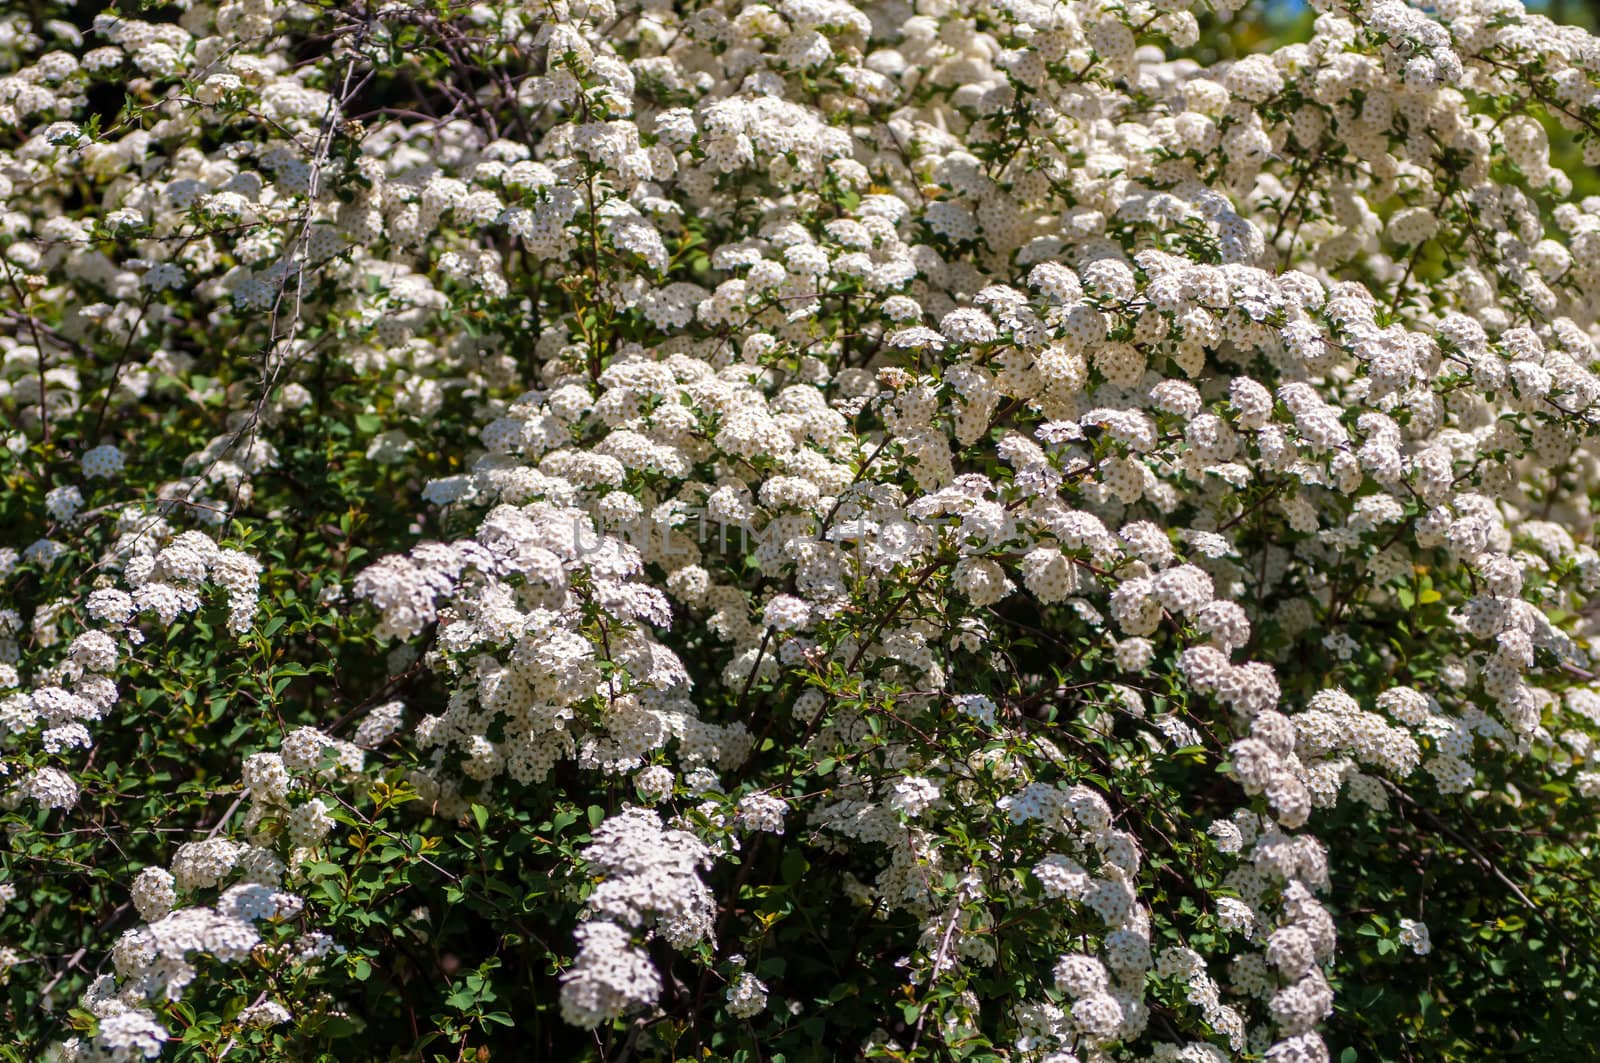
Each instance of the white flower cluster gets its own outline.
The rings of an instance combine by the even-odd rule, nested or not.
[[[227,1],[160,24],[102,14],[90,47],[42,55],[0,78],[6,280],[34,301],[0,332],[0,396],[16,453],[100,403],[78,481],[40,490],[44,537],[0,549],[0,580],[61,563],[106,512],[116,524],[101,560],[123,577],[32,613],[29,643],[50,652],[71,609],[98,625],[22,669],[22,613],[0,611],[1,736],[14,800],[70,810],[78,783],[48,758],[89,745],[148,618],[170,627],[222,587],[235,635],[252,630],[261,565],[202,531],[246,510],[330,366],[375,378],[365,460],[421,480],[418,438],[445,409],[473,409],[477,444],[420,492],[441,518],[439,538],[388,549],[352,581],[379,638],[421,642],[447,694],[407,730],[399,701],[372,711],[347,740],[307,727],[243,756],[250,806],[238,833],[191,842],[133,882],[143,925],[116,945],[117,984],[91,993],[101,1051],[158,1053],[164,1033],[141,1001],[182,991],[202,954],[237,962],[298,903],[277,888],[333,828],[326,788],[402,746],[422,760],[408,781],[445,818],[571,767],[576,778],[627,776],[654,810],[626,807],[599,826],[582,858],[597,877],[560,998],[566,1020],[589,1029],[660,1000],[664,980],[642,945],[709,945],[722,904],[701,875],[736,831],[841,857],[853,902],[921,925],[903,963],[926,982],[999,962],[1000,907],[1034,890],[1078,929],[1024,972],[1007,1010],[1025,1056],[1320,1059],[1335,938],[1321,811],[1495,786],[1489,765],[1571,777],[1581,798],[1600,797],[1600,691],[1592,651],[1600,576],[1588,492],[1600,469],[1600,199],[1574,201],[1538,113],[1572,130],[1600,94],[1600,45],[1506,0],[1317,2],[1311,40],[1207,67],[1166,56],[1199,40],[1197,15],[1182,2],[790,0],[777,3],[482,5],[471,14],[485,63],[526,67],[526,76],[468,89],[448,121],[400,111],[368,129],[346,113],[365,51],[285,60],[319,14],[302,6]],[[1084,784],[1043,724],[1135,739],[1104,767],[1113,776],[1192,748],[1227,764],[1236,811],[1213,824],[1216,921],[1237,959],[1151,945],[1187,917],[1145,900],[1146,810]],[[100,441],[119,415],[176,402],[223,412],[208,444],[167,470],[146,507],[103,506],[101,495],[155,457]],[[260,387],[232,386],[176,335],[251,322]],[[113,77],[153,96],[154,129],[80,127],[89,87]],[[1179,983],[1195,1017],[1153,1031],[1143,993],[1152,978]],[[373,48],[440,16],[400,2],[361,25]],[[769,989],[742,972],[725,995],[730,1015],[759,1016]],[[1047,666],[1005,651],[1018,629],[1065,650]],[[111,376],[87,387],[83,345],[122,351]],[[706,800],[695,822],[662,819],[682,791]],[[91,220],[65,209],[87,186],[103,209]],[[1448,277],[1429,273],[1428,248],[1450,253]],[[1426,928],[1406,923],[1401,940],[1425,953]]]
[[[534,156],[571,143],[577,162],[536,164],[539,198],[518,234],[546,255],[577,259],[584,209],[564,190],[596,178],[637,205],[593,204],[602,237],[623,253],[604,290],[614,312],[638,312],[662,337],[603,352],[559,322],[544,337],[546,386],[514,401],[481,434],[487,452],[472,472],[429,487],[434,501],[491,507],[474,541],[422,548],[368,570],[357,589],[382,609],[385,632],[414,634],[434,619],[458,689],[449,714],[422,722],[423,747],[452,747],[465,776],[539,779],[563,755],[615,771],[676,738],[687,763],[741,764],[741,741],[713,736],[679,697],[670,650],[635,650],[629,694],[587,670],[673,617],[639,580],[661,570],[668,594],[725,645],[722,684],[735,691],[828,661],[976,705],[944,666],[948,646],[983,646],[986,610],[1022,592],[1098,623],[1129,677],[1149,670],[1157,645],[1172,646],[1194,712],[1209,700],[1243,736],[1226,747],[1237,779],[1284,828],[1301,828],[1343,794],[1374,805],[1423,766],[1444,791],[1470,784],[1474,752],[1542,740],[1537,651],[1586,668],[1582,650],[1521,595],[1530,559],[1510,552],[1525,481],[1500,453],[1527,453],[1515,426],[1572,461],[1575,429],[1600,398],[1585,294],[1560,294],[1501,250],[1469,273],[1484,290],[1513,283],[1531,303],[1514,318],[1464,284],[1396,325],[1368,289],[1332,269],[1355,253],[1387,253],[1373,203],[1408,197],[1386,232],[1399,250],[1437,236],[1430,134],[1485,162],[1500,152],[1453,83],[1526,44],[1482,29],[1465,55],[1439,24],[1396,4],[1322,14],[1314,42],[1205,73],[1139,58],[1121,13],[1008,5],[994,15],[1007,48],[947,43],[940,15],[916,16],[881,60],[847,73],[835,47],[802,52],[805,67],[831,64],[863,99],[898,100],[897,77],[956,64],[963,89],[887,120],[881,137],[917,147],[915,164],[887,152],[861,170],[830,137],[794,137],[814,113],[790,104],[783,74],[809,30],[764,27],[775,66],[695,107],[658,111],[644,134],[623,122],[555,129]],[[1272,659],[1247,659],[1262,618],[1291,634],[1411,595],[1413,549],[1474,576],[1483,592],[1458,603],[1460,679],[1450,691],[1379,690],[1370,708],[1332,687],[1289,707]],[[1302,1045],[1332,1000],[1317,966],[1332,957],[1317,845],[1260,825],[1244,833],[1229,921],[1263,949],[1264,1010],[1287,1045]],[[920,825],[955,766],[907,752],[839,770],[808,822],[885,854],[874,892],[887,903],[929,913],[928,941],[948,936],[928,885],[941,862],[939,834]],[[1078,1044],[1137,1039],[1145,1027],[1135,988],[1149,964],[1148,918],[1134,899],[1139,847],[1104,814],[1075,852],[1035,858],[1041,887],[1097,912],[1120,993],[1086,982],[1067,1024]],[[734,208],[731,176],[757,168],[771,185],[762,226],[709,252],[720,283],[658,285],[663,200],[682,192],[710,217]],[[897,615],[861,635],[818,637],[818,627],[901,579],[926,577],[974,615],[959,635],[930,615]],[[816,317],[847,284],[880,315],[867,334],[887,352],[937,352],[936,369],[851,368],[847,342],[818,331]],[[1326,154],[1336,138],[1364,160],[1352,183],[1305,171],[1317,207],[1296,204],[1269,159],[1291,145]],[[1019,142],[1004,181],[974,153],[1008,134],[998,115],[1024,92],[1054,137]],[[867,173],[886,185],[825,222],[797,180],[818,169],[858,189]],[[756,535],[749,554],[772,593],[752,595],[713,563],[729,528]],[[1013,821],[1062,821],[1074,799],[1040,782],[999,803]],[[867,716],[838,709],[819,719],[809,742],[818,757],[859,748]],[[1561,185],[1526,128],[1494,131],[1535,189]],[[1140,121],[1114,123],[1124,83],[1063,76],[1098,64],[1160,104]],[[1212,1026],[1242,1050],[1247,1021],[1198,976]],[[986,942],[963,918],[950,953],[981,961]],[[1295,535],[1278,543],[1243,537],[1266,511]],[[973,471],[973,450],[998,431],[999,470]],[[1509,186],[1497,200],[1527,229],[1528,196]],[[719,549],[687,533],[694,512],[716,521]],[[1168,717],[1162,739],[1199,745],[1201,731]],[[1184,224],[1201,243],[1180,255],[1160,235]],[[580,64],[599,70],[612,42],[589,37]],[[1353,635],[1335,622],[1326,645],[1350,660]],[[858,434],[851,417],[874,409],[883,434]],[[1412,132],[1394,156],[1386,132],[1404,117]],[[1408,63],[1386,66],[1398,34],[1410,39]],[[1290,88],[1306,103],[1290,115],[1273,109]],[[514,596],[496,586],[509,570],[525,577]],[[1240,491],[1268,487],[1248,508]],[[739,820],[762,821],[747,799]]]
[[[243,824],[244,843],[213,834],[177,846],[168,868],[145,867],[132,882],[130,899],[145,925],[124,932],[110,953],[116,974],[98,979],[82,1002],[100,1021],[93,1041],[69,1043],[80,1059],[131,1058],[124,1050],[136,1049],[154,1057],[167,1037],[166,1029],[145,1006],[152,1000],[176,1001],[198,974],[202,958],[234,965],[254,955],[264,965],[311,966],[338,947],[321,932],[279,934],[276,941],[264,940],[257,924],[291,925],[305,913],[304,900],[283,888],[289,864],[279,855],[285,841],[290,861],[302,863],[333,826],[326,802],[314,795],[292,805],[289,796],[302,794],[321,781],[358,773],[364,759],[360,749],[306,727],[287,734],[279,752],[254,753],[245,759],[242,781],[251,799]],[[277,1001],[263,1000],[241,1021],[265,1027],[287,1021],[288,1011]],[[179,901],[217,890],[214,903],[180,906]]]
[[[640,768],[646,755],[676,738],[686,764],[736,764],[751,742],[744,726],[719,727],[700,722],[689,698],[689,675],[675,654],[650,631],[671,621],[668,596],[638,578],[646,561],[639,549],[601,530],[587,511],[536,496],[571,499],[578,485],[551,472],[499,462],[497,472],[529,474],[517,485],[483,487],[521,500],[493,507],[473,540],[416,546],[406,558],[389,558],[360,573],[354,592],[382,610],[384,633],[415,634],[425,624],[438,623],[439,666],[452,672],[457,691],[445,713],[422,718],[414,733],[421,748],[433,750],[434,770],[413,775],[413,782],[447,811],[461,809],[455,770],[483,783],[504,775],[522,784],[541,782],[557,762],[568,758],[612,774]]]
[[[90,591],[81,607],[88,618],[104,626],[86,630],[71,640],[59,662],[36,673],[30,685],[0,698],[0,747],[13,757],[32,752],[35,765],[17,784],[12,797],[32,801],[46,808],[71,808],[79,798],[78,784],[67,770],[36,761],[93,745],[89,725],[103,720],[118,702],[117,672],[145,641],[145,619],[164,627],[201,608],[208,583],[226,592],[231,629],[240,635],[251,629],[258,604],[259,563],[243,552],[219,547],[213,539],[198,530],[173,535],[163,520],[129,508],[118,521],[119,535],[111,556],[122,564],[125,590],[109,584]],[[45,646],[57,642],[51,611],[35,616],[34,639]],[[16,631],[20,624],[13,610],[0,610],[0,630]]]
[[[661,990],[661,980],[645,951],[634,943],[637,934],[651,929],[673,947],[682,949],[711,937],[715,903],[699,872],[710,863],[710,850],[691,831],[664,828],[659,815],[647,809],[628,808],[602,822],[582,856],[601,880],[587,898],[590,920],[578,929],[580,952],[562,979],[561,1006],[564,1020],[589,1029],[637,1008],[654,1004]]]

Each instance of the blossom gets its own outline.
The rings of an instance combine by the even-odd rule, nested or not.
[[[19,824],[93,804],[105,830],[151,828],[120,818],[152,749],[192,751],[194,764],[162,765],[164,866],[107,867],[143,920],[112,943],[107,979],[86,991],[83,1054],[157,1054],[169,1033],[144,1009],[247,957],[327,997],[256,1000],[237,1023],[268,1028],[341,1007],[331,956],[347,916],[460,955],[456,865],[527,900],[517,934],[558,943],[561,1016],[591,1030],[633,1013],[699,1030],[717,995],[679,985],[687,969],[728,976],[724,1012],[767,1037],[769,988],[729,954],[790,947],[769,921],[831,905],[842,971],[911,987],[917,1046],[1012,1027],[1027,1058],[1320,1059],[1340,964],[1326,890],[1385,892],[1384,866],[1354,862],[1341,804],[1381,820],[1445,793],[1525,808],[1529,784],[1583,803],[1600,794],[1600,697],[1591,688],[1600,556],[1587,539],[1600,386],[1600,201],[1573,195],[1565,137],[1596,97],[1595,40],[1508,3],[1318,5],[1304,41],[1241,52],[1180,4],[781,1],[733,8],[588,0],[572,5],[376,11],[351,38],[340,10],[225,1],[151,23],[126,12],[0,29],[0,199],[6,200],[0,397],[18,540],[0,545],[0,727]],[[366,873],[403,865],[408,889],[322,906],[348,821]],[[1150,888],[1152,845],[1194,864],[1192,889]],[[107,122],[97,84],[118,73],[141,123]],[[1151,1022],[1147,970],[1188,1003]],[[890,1054],[913,1051],[886,1027],[838,1032]],[[549,878],[535,893],[499,880],[526,864]],[[513,814],[522,829],[485,863],[484,844]],[[390,85],[398,46],[430,61]],[[1404,919],[1398,940],[1426,954],[1427,927]],[[762,952],[769,981],[796,964]]]
[[[1408,947],[1417,955],[1426,955],[1433,950],[1428,928],[1425,924],[1419,921],[1402,918],[1399,925],[1399,937],[1400,943]]]

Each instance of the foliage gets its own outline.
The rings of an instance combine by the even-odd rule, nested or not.
[[[1600,1027],[1600,899],[1593,838],[1600,769],[1593,523],[1600,343],[1600,41],[1503,0],[1320,2],[1305,10],[1111,0],[361,2],[63,5],[44,0],[0,13],[0,431],[0,1055],[7,1059],[556,1059],[1206,1061],[1590,1059]]]

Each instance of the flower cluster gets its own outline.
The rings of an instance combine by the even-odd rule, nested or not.
[[[662,984],[646,953],[632,943],[631,932],[651,928],[674,947],[684,948],[711,936],[714,905],[709,891],[698,875],[701,867],[709,865],[709,849],[692,833],[679,829],[664,829],[659,816],[647,809],[629,808],[607,819],[595,832],[583,858],[602,879],[588,897],[586,907],[592,919],[580,929],[581,949],[571,969],[563,977],[561,1001],[563,1018],[576,1025],[591,1028],[640,1006],[654,1003]]]
[[[99,732],[240,721],[209,737],[239,803],[128,865],[140,919],[86,995],[82,1059],[154,1057],[172,1035],[164,1007],[252,957],[305,989],[362,902],[422,912],[364,955],[458,928],[500,812],[555,896],[550,967],[567,1024],[598,1032],[639,1014],[800,1036],[799,974],[861,977],[889,1018],[843,1024],[825,1043],[883,1056],[993,1049],[1026,1060],[1320,1060],[1364,869],[1350,826],[1531,814],[1532,793],[1600,798],[1592,482],[1600,473],[1600,197],[1576,198],[1563,151],[1600,162],[1600,42],[1504,0],[1314,0],[1310,40],[1203,65],[1195,46],[1234,3],[995,0],[181,6],[174,19],[0,17],[0,407],[17,542],[0,544],[0,772],[6,810],[69,817],[126,793],[97,757]],[[290,1023],[301,1002],[275,999],[282,977],[227,1016],[232,1038]],[[238,654],[194,695],[162,670]],[[401,846],[390,809],[411,801],[421,841]],[[1436,948],[1421,917],[1397,931],[1416,956]]]

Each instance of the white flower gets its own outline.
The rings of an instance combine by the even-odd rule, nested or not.
[[[754,1017],[766,1008],[768,996],[765,984],[748,973],[739,973],[730,985],[727,992],[728,1010],[729,1014],[736,1018],[743,1019]]]
[[[1433,950],[1428,928],[1423,922],[1402,918],[1399,924],[1399,940],[1401,944],[1407,946],[1417,955],[1427,955]]]

